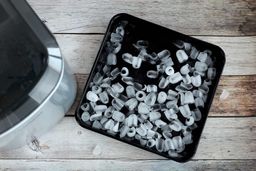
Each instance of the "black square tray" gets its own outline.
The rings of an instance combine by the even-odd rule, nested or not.
[[[223,69],[225,62],[225,55],[222,49],[217,46],[203,41],[166,28],[130,15],[121,13],[114,16],[111,20],[108,27],[104,38],[91,71],[84,89],[84,92],[80,104],[77,109],[75,117],[78,123],[83,127],[105,135],[130,144],[138,147],[144,149],[179,162],[185,162],[191,158],[195,154],[199,141],[202,131],[204,127],[215,92]],[[147,40],[154,43],[150,45],[154,52],[159,52],[160,50],[167,49],[171,52],[171,56],[173,57],[178,48],[174,46],[171,42],[178,40],[181,40],[185,42],[189,42],[199,50],[202,51],[207,49],[212,51],[212,55],[215,59],[214,67],[216,68],[216,77],[212,82],[204,108],[201,110],[202,114],[202,119],[197,122],[198,127],[193,132],[193,143],[186,146],[185,150],[181,154],[181,156],[177,157],[170,157],[168,154],[159,152],[146,147],[141,146],[138,141],[131,141],[124,139],[119,138],[119,136],[110,134],[103,130],[96,129],[84,123],[81,119],[81,115],[83,112],[80,107],[84,103],[87,101],[86,96],[89,86],[96,72],[104,65],[104,61],[106,61],[106,52],[105,48],[107,41],[109,41],[111,34],[118,25],[123,22],[127,24],[125,30],[126,31],[122,45],[121,51],[117,54],[121,54],[128,51],[128,52],[133,53],[135,50],[130,46],[138,40]],[[146,76],[143,71],[141,72],[135,72],[136,80],[144,80]],[[117,58],[117,64],[116,66],[120,68],[125,65],[131,72],[133,68],[126,63],[120,62]]]

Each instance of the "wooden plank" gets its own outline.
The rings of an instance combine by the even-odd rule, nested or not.
[[[221,116],[219,117],[226,116],[256,116],[256,105],[255,107],[256,101],[256,87],[256,75],[252,75],[250,76],[222,76],[214,98],[213,104],[210,111],[209,116]],[[76,74],[76,78],[78,83],[78,91],[77,96],[75,102],[71,108],[67,115],[74,115],[76,109],[78,105],[81,98],[82,94],[88,75],[80,74]]]
[[[206,1],[202,0],[192,1],[194,0],[180,1],[176,0],[172,1],[166,0],[157,0],[153,1],[145,0],[122,0],[102,1],[92,0],[88,1],[74,0],[57,0],[53,1],[49,0],[40,1],[34,0],[27,0],[29,2],[41,18],[47,22],[46,23],[53,32],[58,33],[103,33],[105,30],[111,17],[118,13],[125,12],[137,16],[178,31],[193,35],[256,35],[256,14],[255,9],[256,5],[256,1],[252,0],[232,0],[218,1],[210,0]]]
[[[121,142],[94,132],[85,129],[79,126],[73,117],[66,117],[63,121],[47,134],[40,138],[38,147],[38,151],[34,151],[27,146],[20,149],[4,152],[0,152],[0,158],[3,159],[76,159],[123,159],[165,159],[162,157],[157,155]],[[202,159],[256,159],[256,117],[236,118],[208,118],[205,129],[204,129],[201,140],[199,144],[197,153],[193,158],[197,160]]]
[[[254,171],[256,166],[256,160],[201,160],[191,161],[187,163],[179,163],[168,160],[106,160],[95,160],[90,160],[0,160],[0,171],[35,171],[33,170],[41,171],[45,170],[50,171],[63,170],[76,171],[81,170],[86,171],[90,171],[94,170],[103,171],[109,170],[114,171],[144,171],[142,170],[153,171],[157,170],[166,171],[174,170],[177,171],[213,171],[217,170],[234,171]]]
[[[256,116],[256,75],[252,75],[250,76],[222,76],[219,86],[218,86],[211,110],[210,115],[213,116]]]
[[[195,37],[218,45],[223,48],[226,54],[226,64],[223,73],[225,75],[247,75],[256,74],[256,36],[252,37],[223,37],[201,36],[197,36]],[[80,73],[87,74],[90,72],[92,64],[94,63],[95,58],[100,46],[103,36],[101,35],[73,35],[67,34],[69,35],[56,35],[57,40],[62,50],[64,56],[67,60],[71,67],[74,73]]]

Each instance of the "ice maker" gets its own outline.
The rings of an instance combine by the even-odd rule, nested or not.
[[[76,92],[76,84],[72,74],[71,74],[67,65],[62,57],[59,47],[55,39],[41,20],[37,16],[25,0],[0,0],[0,151],[7,149],[19,147],[30,141],[31,138],[39,136],[55,125],[64,115],[73,103]]]

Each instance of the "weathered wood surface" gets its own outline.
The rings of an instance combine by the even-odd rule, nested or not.
[[[195,37],[212,43],[218,45],[223,48],[226,54],[226,64],[222,75],[249,75],[256,74],[256,36],[248,37],[223,37],[201,36],[195,36]],[[61,48],[62,52],[64,56],[67,60],[71,67],[73,72],[76,73],[88,74],[95,59],[103,38],[103,35],[82,35],[62,34],[60,35],[56,35],[57,40]]]
[[[76,159],[104,159],[108,160],[113,159],[120,159],[124,160],[131,159],[164,159],[163,157],[132,146],[83,128],[78,125],[73,117],[65,117],[64,120],[51,131],[39,139],[40,144],[37,152],[32,150],[27,146],[23,148],[7,152],[0,152],[0,159]],[[244,118],[208,118],[207,122],[200,141],[197,152],[193,159],[197,160],[214,159],[218,159],[222,160],[227,159],[256,159],[256,117],[246,117]]]
[[[256,116],[256,75],[250,75],[248,76],[222,76],[214,98],[212,107],[210,111],[209,116],[221,116],[219,117],[228,116]],[[78,85],[78,91],[76,99],[72,107],[66,115],[74,115],[76,109],[78,105],[81,98],[88,75],[82,74],[76,74],[76,77]]]
[[[103,33],[111,17],[115,14],[125,12],[151,21],[181,32],[192,35],[256,35],[256,13],[255,9],[256,5],[256,0],[221,0],[217,1],[213,0],[191,0],[183,1],[175,0],[171,1],[167,0],[104,0],[100,1],[96,0],[85,0],[87,1],[75,0],[72,1],[68,0],[45,0],[41,1],[35,0],[27,0],[54,33]]]
[[[256,160],[199,160],[191,161],[187,163],[178,163],[168,160],[118,160],[120,159],[112,160],[97,160],[93,159],[87,160],[66,160],[63,159],[59,160],[0,160],[0,171],[35,171],[57,171],[61,170],[76,171],[80,170],[87,171],[95,171],[93,170],[104,171],[108,170],[115,171],[145,171],[143,170],[152,171],[169,171],[173,170],[178,171],[213,171],[217,170],[234,171],[255,171],[255,166]]]
[[[222,47],[226,54],[226,64],[209,116],[197,152],[192,161],[184,164],[180,164],[151,153],[90,131],[82,128],[78,125],[73,117],[66,117],[52,130],[47,134],[39,138],[39,146],[28,146],[8,152],[0,152],[0,171],[11,170],[54,170],[84,170],[88,171],[95,170],[119,170],[123,171],[138,170],[182,170],[199,170],[234,170],[251,171],[256,169],[256,61],[256,0],[222,0],[218,1],[210,0],[192,0],[182,1],[156,0],[152,1],[148,0],[83,0],[57,0],[53,1],[47,0],[28,0],[41,19],[45,21],[52,32],[56,33],[56,37],[64,55],[76,76],[78,83],[78,95],[75,103],[68,114],[73,115],[88,75],[97,53],[110,18],[117,13],[125,12],[190,35],[198,35],[194,37],[213,43]],[[235,117],[237,116],[251,116],[249,117]]]

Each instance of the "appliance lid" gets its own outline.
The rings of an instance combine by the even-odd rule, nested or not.
[[[20,122],[35,110],[49,95],[54,89],[60,79],[63,67],[63,63],[58,45],[57,45],[56,41],[49,31],[41,21],[35,14],[25,0],[0,0],[0,134],[9,129]]]

